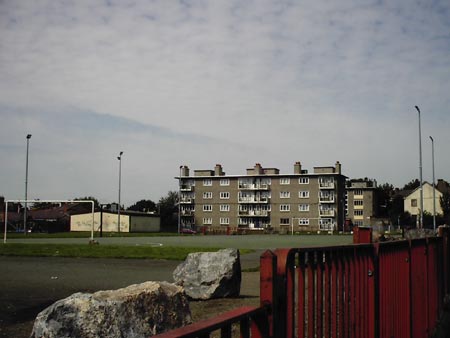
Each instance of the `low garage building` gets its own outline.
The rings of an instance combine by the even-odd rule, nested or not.
[[[160,232],[160,216],[155,214],[130,211],[121,211],[120,216],[120,232],[128,233],[145,232]],[[118,232],[118,216],[117,212],[107,211],[98,211],[94,213],[94,231],[111,232]],[[70,219],[70,231],[92,231],[92,213],[83,213],[85,214],[72,215]]]

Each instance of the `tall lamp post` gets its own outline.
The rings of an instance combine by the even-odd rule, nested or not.
[[[29,145],[29,141],[32,135],[31,134],[27,134],[26,138],[27,140],[26,159],[26,167],[25,186],[25,195],[24,214],[24,233],[26,236],[27,230],[27,199],[28,179],[28,165]]]
[[[422,154],[421,133],[421,114],[420,110],[418,106],[415,106],[416,109],[418,113],[419,131],[419,162],[420,182],[420,219],[419,228],[423,228],[423,192],[422,171]]]
[[[178,200],[178,234],[182,233],[181,232],[181,182],[182,170],[183,166],[180,166],[179,178],[179,182]]]
[[[432,146],[432,166],[433,184],[433,226],[434,232],[436,229],[436,200],[435,189],[436,191],[435,184],[435,175],[434,156],[434,138],[433,140],[432,136],[429,136]]]
[[[121,199],[121,160],[123,153],[123,151],[120,151],[119,155],[117,158],[119,161],[119,181],[118,200],[118,231],[120,234],[120,217]]]

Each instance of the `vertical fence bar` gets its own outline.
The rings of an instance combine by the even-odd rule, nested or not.
[[[331,277],[330,279],[331,272],[331,254],[329,250],[325,254],[325,263],[324,267],[325,275],[324,281],[325,285],[325,293],[324,306],[325,310],[324,319],[324,338],[331,338],[331,308],[332,310],[331,302]]]
[[[337,315],[338,317],[337,293],[337,289],[338,285],[337,280],[337,256],[336,252],[333,252],[331,264],[331,320],[331,325],[332,337],[337,337],[338,333],[338,320]]]
[[[260,257],[260,302],[261,306],[266,306],[270,307],[268,318],[268,328],[269,334],[272,338],[274,336],[273,325],[273,315],[274,301],[276,289],[275,277],[276,275],[276,256],[272,251],[268,250],[263,253]],[[254,332],[256,335],[257,329],[252,323],[252,333]]]
[[[344,279],[345,273],[343,259],[346,253],[346,251],[339,251],[338,254],[338,303],[339,319],[338,323],[339,329],[339,337],[343,337],[344,333],[344,321],[345,317],[344,304]]]
[[[428,319],[427,312],[427,304],[426,265],[426,247],[424,244],[424,239],[412,240],[410,245],[411,259],[411,302],[412,316],[411,320],[412,326],[413,338],[417,338],[426,337],[428,325],[427,323]]]
[[[314,279],[315,261],[314,252],[308,252],[307,276],[307,280],[308,308],[307,315],[308,313],[308,320],[307,325],[308,337],[314,337],[315,327],[315,283]]]
[[[317,271],[317,337],[322,338],[323,334],[323,311],[324,307],[323,290],[323,265],[324,253],[321,251],[318,252]]]
[[[305,337],[305,288],[306,290],[305,281],[305,254],[300,252],[298,259],[299,259],[298,270],[298,288],[297,293],[298,291],[297,309],[298,313],[297,322],[297,334],[299,338]]]

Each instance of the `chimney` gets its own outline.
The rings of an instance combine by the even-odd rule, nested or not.
[[[335,173],[340,174],[341,174],[341,165],[339,161],[336,161],[335,168]]]
[[[260,163],[256,163],[254,167],[254,174],[258,175],[262,175],[263,173],[263,169]]]
[[[302,167],[300,162],[296,162],[294,165],[294,174],[301,174],[301,171]]]
[[[216,164],[214,171],[215,172],[215,176],[223,176],[225,173],[223,171],[221,164]]]
[[[182,166],[180,166],[180,176],[188,177],[189,175],[189,167],[184,165]]]

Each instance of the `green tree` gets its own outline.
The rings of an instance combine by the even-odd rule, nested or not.
[[[31,209],[36,210],[41,210],[48,209],[52,208],[57,207],[61,204],[60,203],[42,202],[33,202],[31,208]]]
[[[150,200],[144,200],[144,199],[137,202],[130,206],[127,210],[145,212],[151,212],[156,211],[156,203]]]
[[[161,227],[168,231],[176,231],[178,226],[178,191],[169,191],[166,197],[161,197],[158,203],[158,208],[160,213],[161,221]]]
[[[81,197],[73,199],[76,201],[90,200],[94,201],[94,206],[95,210],[98,210],[100,208],[100,204],[98,200],[94,197],[90,196],[85,196],[87,197]]]
[[[418,179],[413,179],[402,188],[402,190],[413,190],[419,187],[420,185],[420,180]]]

